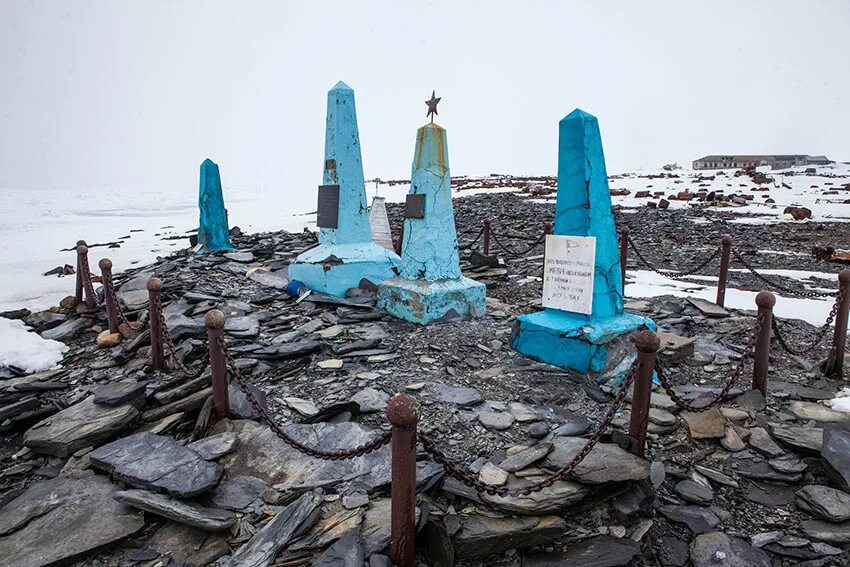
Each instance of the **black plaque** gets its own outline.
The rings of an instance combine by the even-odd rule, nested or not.
[[[317,226],[320,228],[330,228],[334,229],[338,228],[339,202],[339,185],[323,185],[318,188]]]
[[[408,194],[406,197],[405,208],[404,215],[405,213],[405,218],[415,218],[419,219],[424,218],[425,194]]]

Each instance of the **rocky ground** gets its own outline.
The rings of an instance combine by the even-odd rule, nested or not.
[[[115,276],[120,299],[131,320],[147,321],[146,280],[154,274],[163,280],[166,320],[179,355],[194,373],[150,371],[148,331],[121,338],[102,335],[105,313],[70,304],[43,313],[7,313],[70,347],[61,369],[27,376],[11,368],[0,369],[0,565],[72,564],[109,566],[204,565],[385,565],[389,530],[389,446],[353,461],[321,461],[301,454],[273,435],[235,385],[231,385],[232,418],[213,422],[203,314],[216,307],[225,313],[227,346],[273,416],[305,444],[331,449],[357,446],[387,427],[384,409],[391,394],[412,394],[421,404],[420,427],[437,439],[442,449],[490,483],[520,486],[562,466],[578,451],[612,402],[612,390],[580,375],[529,360],[510,349],[512,318],[539,306],[542,288],[542,244],[516,259],[500,250],[497,240],[517,249],[530,247],[552,219],[553,207],[515,194],[489,194],[455,200],[465,274],[488,285],[488,315],[481,319],[416,327],[374,309],[374,292],[361,289],[344,301],[314,295],[299,304],[282,292],[287,262],[315,241],[313,235],[281,233],[234,236],[235,254],[199,257],[187,249],[149,266]],[[483,497],[449,477],[420,449],[418,469],[418,559],[427,565],[631,565],[708,566],[850,565],[850,417],[824,405],[844,384],[823,378],[818,365],[828,354],[827,341],[806,358],[791,356],[773,344],[767,399],[749,389],[750,361],[728,401],[705,413],[682,412],[659,387],[652,395],[647,461],[619,447],[628,424],[628,402],[598,445],[571,477],[532,497]],[[697,205],[680,211],[645,207],[616,213],[653,264],[683,270],[698,263],[727,232],[753,265],[837,273],[842,266],[810,257],[812,246],[846,247],[846,224],[730,225],[733,214]],[[628,308],[651,316],[663,331],[661,361],[680,395],[697,404],[718,391],[738,363],[756,320],[752,312],[718,311],[700,302],[666,296],[629,302]],[[493,218],[492,259],[469,249],[487,215]],[[781,322],[796,345],[808,342],[816,329],[805,322]],[[729,287],[756,290],[765,286],[749,273],[733,272]],[[392,227],[400,224],[401,206],[388,205]],[[784,286],[803,289],[800,281],[776,277]],[[756,254],[768,247],[795,255]],[[701,273],[715,275],[716,262]]]

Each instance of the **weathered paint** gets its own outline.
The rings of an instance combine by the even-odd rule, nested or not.
[[[486,289],[484,284],[464,277],[440,280],[431,282],[397,278],[383,282],[378,288],[378,306],[394,316],[414,323],[423,324],[458,317],[483,317],[486,310]]]
[[[200,216],[198,235],[199,253],[227,251],[233,250],[230,241],[227,212],[224,206],[219,167],[208,158],[200,166],[199,202]]]
[[[289,279],[301,281],[311,289],[343,297],[349,288],[357,287],[363,278],[375,284],[397,276],[399,259],[396,254],[372,242],[353,90],[340,81],[328,94],[323,185],[339,185],[339,212],[337,228],[320,228],[319,245],[299,255],[289,268]]]
[[[381,283],[378,293],[378,306],[395,316],[419,324],[424,324],[451,317],[482,317],[486,310],[486,288],[482,283],[463,277],[459,263],[459,255],[451,191],[446,130],[433,123],[420,127],[417,133],[409,195],[421,195],[424,199],[424,213],[421,218],[407,218],[404,223],[400,277]]]
[[[656,329],[651,319],[623,312],[623,291],[618,242],[598,122],[594,116],[576,109],[559,122],[559,150],[558,181],[554,233],[558,235],[592,236],[596,238],[596,248],[592,313],[588,315],[571,313],[550,309],[517,317],[512,340],[513,348],[537,360],[583,372],[607,372],[608,377],[619,376],[623,367],[622,353],[614,353],[610,347],[616,338],[643,328]]]

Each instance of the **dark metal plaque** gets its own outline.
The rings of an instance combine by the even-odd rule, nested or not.
[[[338,228],[339,204],[339,193],[340,189],[339,185],[323,185],[318,188],[317,226],[320,228],[330,228],[334,229]]]
[[[417,218],[419,219],[424,218],[425,194],[409,194],[406,196],[405,209],[404,214],[405,218]]]

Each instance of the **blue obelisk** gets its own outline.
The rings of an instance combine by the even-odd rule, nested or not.
[[[234,250],[230,242],[227,212],[224,205],[219,166],[207,158],[200,166],[199,202],[200,216],[198,235],[199,253],[230,251]]]
[[[339,82],[328,94],[323,185],[319,188],[317,222],[320,229],[319,245],[300,254],[289,267],[289,279],[303,282],[309,289],[343,297],[348,289],[358,287],[364,279],[375,285],[396,276],[399,259],[395,253],[372,242],[355,106],[354,91],[343,82]]]
[[[626,339],[628,334],[645,327],[655,330],[656,326],[651,319],[623,312],[623,294],[617,236],[599,127],[596,117],[576,109],[559,122],[558,180],[554,235],[595,236],[595,259],[591,315],[549,309],[518,317],[515,323],[512,344],[517,351],[544,362],[582,372],[613,373],[634,355],[634,348]]]
[[[479,317],[485,315],[485,288],[483,284],[462,276],[459,261],[459,254],[451,192],[451,180],[448,158],[446,130],[433,123],[418,128],[410,188],[405,208],[404,235],[402,246],[400,277],[386,281],[378,287],[378,306],[395,316],[415,323],[424,324],[441,319],[470,316]]]

